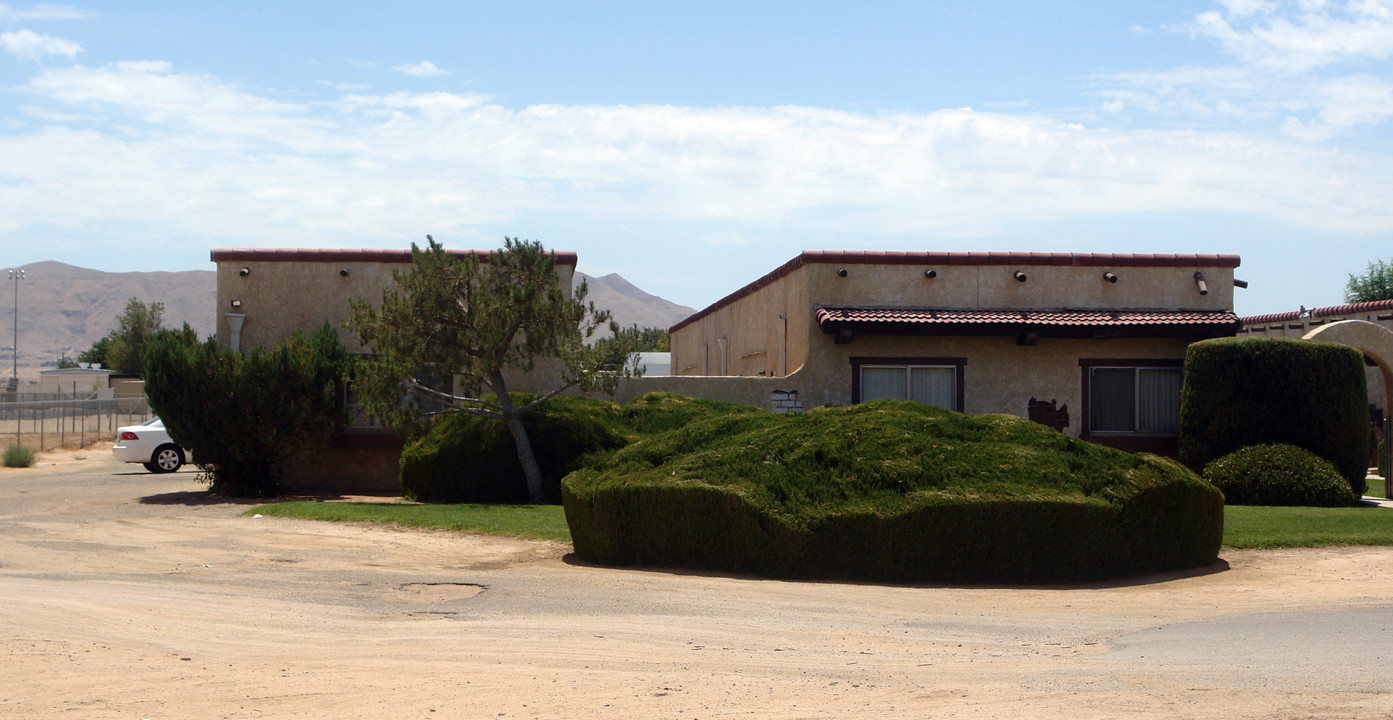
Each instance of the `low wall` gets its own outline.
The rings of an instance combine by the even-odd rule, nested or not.
[[[612,398],[615,402],[623,404],[641,395],[652,392],[666,392],[712,400],[747,405],[782,412],[806,409],[798,398],[804,384],[800,371],[784,377],[736,376],[687,376],[641,377],[623,381]]]

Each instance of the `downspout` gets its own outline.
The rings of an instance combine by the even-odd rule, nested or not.
[[[787,374],[787,343],[788,323],[786,313],[780,313],[779,318],[782,322],[782,334],[780,350],[779,367],[779,375],[784,378]]]
[[[232,351],[240,353],[240,344],[242,327],[246,317],[245,313],[225,313],[225,317],[227,321],[229,329],[229,347]]]

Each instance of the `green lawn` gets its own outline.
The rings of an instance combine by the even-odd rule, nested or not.
[[[1239,548],[1315,547],[1333,545],[1393,545],[1393,509],[1368,507],[1338,508],[1227,506],[1225,510],[1224,546]]]
[[[570,543],[572,539],[561,506],[444,504],[365,503],[308,501],[291,501],[257,506],[244,513],[333,521],[387,523],[407,527],[428,528],[533,538]]]
[[[318,501],[293,501],[257,506],[245,513],[335,521],[389,523],[407,527],[431,528],[525,537],[567,542],[571,539],[562,508],[557,506],[493,505],[444,505],[322,502]],[[1224,546],[1238,548],[1316,547],[1330,545],[1393,545],[1393,508],[1309,508],[1230,506],[1225,508]]]

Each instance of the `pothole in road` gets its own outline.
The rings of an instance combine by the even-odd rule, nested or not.
[[[418,603],[429,603],[446,602],[471,598],[476,596],[484,590],[485,586],[473,583],[407,583],[396,587],[396,598],[402,601]]]

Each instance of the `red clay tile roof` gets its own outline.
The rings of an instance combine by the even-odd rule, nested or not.
[[[674,332],[720,309],[773,283],[807,264],[872,264],[942,266],[1004,265],[1025,266],[1156,267],[1215,267],[1232,268],[1240,266],[1240,257],[1234,254],[1169,254],[972,252],[806,251],[762,277],[724,297],[671,327],[669,332]]]
[[[411,252],[407,249],[243,249],[213,249],[210,254],[212,262],[354,262],[411,263]],[[575,266],[578,258],[575,252],[559,252],[554,252],[556,264]],[[495,250],[451,250],[445,252],[455,255],[477,254],[485,261]]]
[[[1317,308],[1310,310],[1309,315],[1314,318],[1344,315],[1393,309],[1393,300],[1379,300]],[[1283,322],[1299,319],[1300,315],[1298,311],[1241,317],[1240,321],[1245,325],[1258,325]]]
[[[1048,310],[996,309],[991,310],[908,308],[825,307],[818,308],[815,315],[820,326],[845,323],[866,324],[923,325],[999,325],[1104,327],[1109,326],[1236,326],[1239,318],[1231,311],[1113,310],[1056,309]]]

